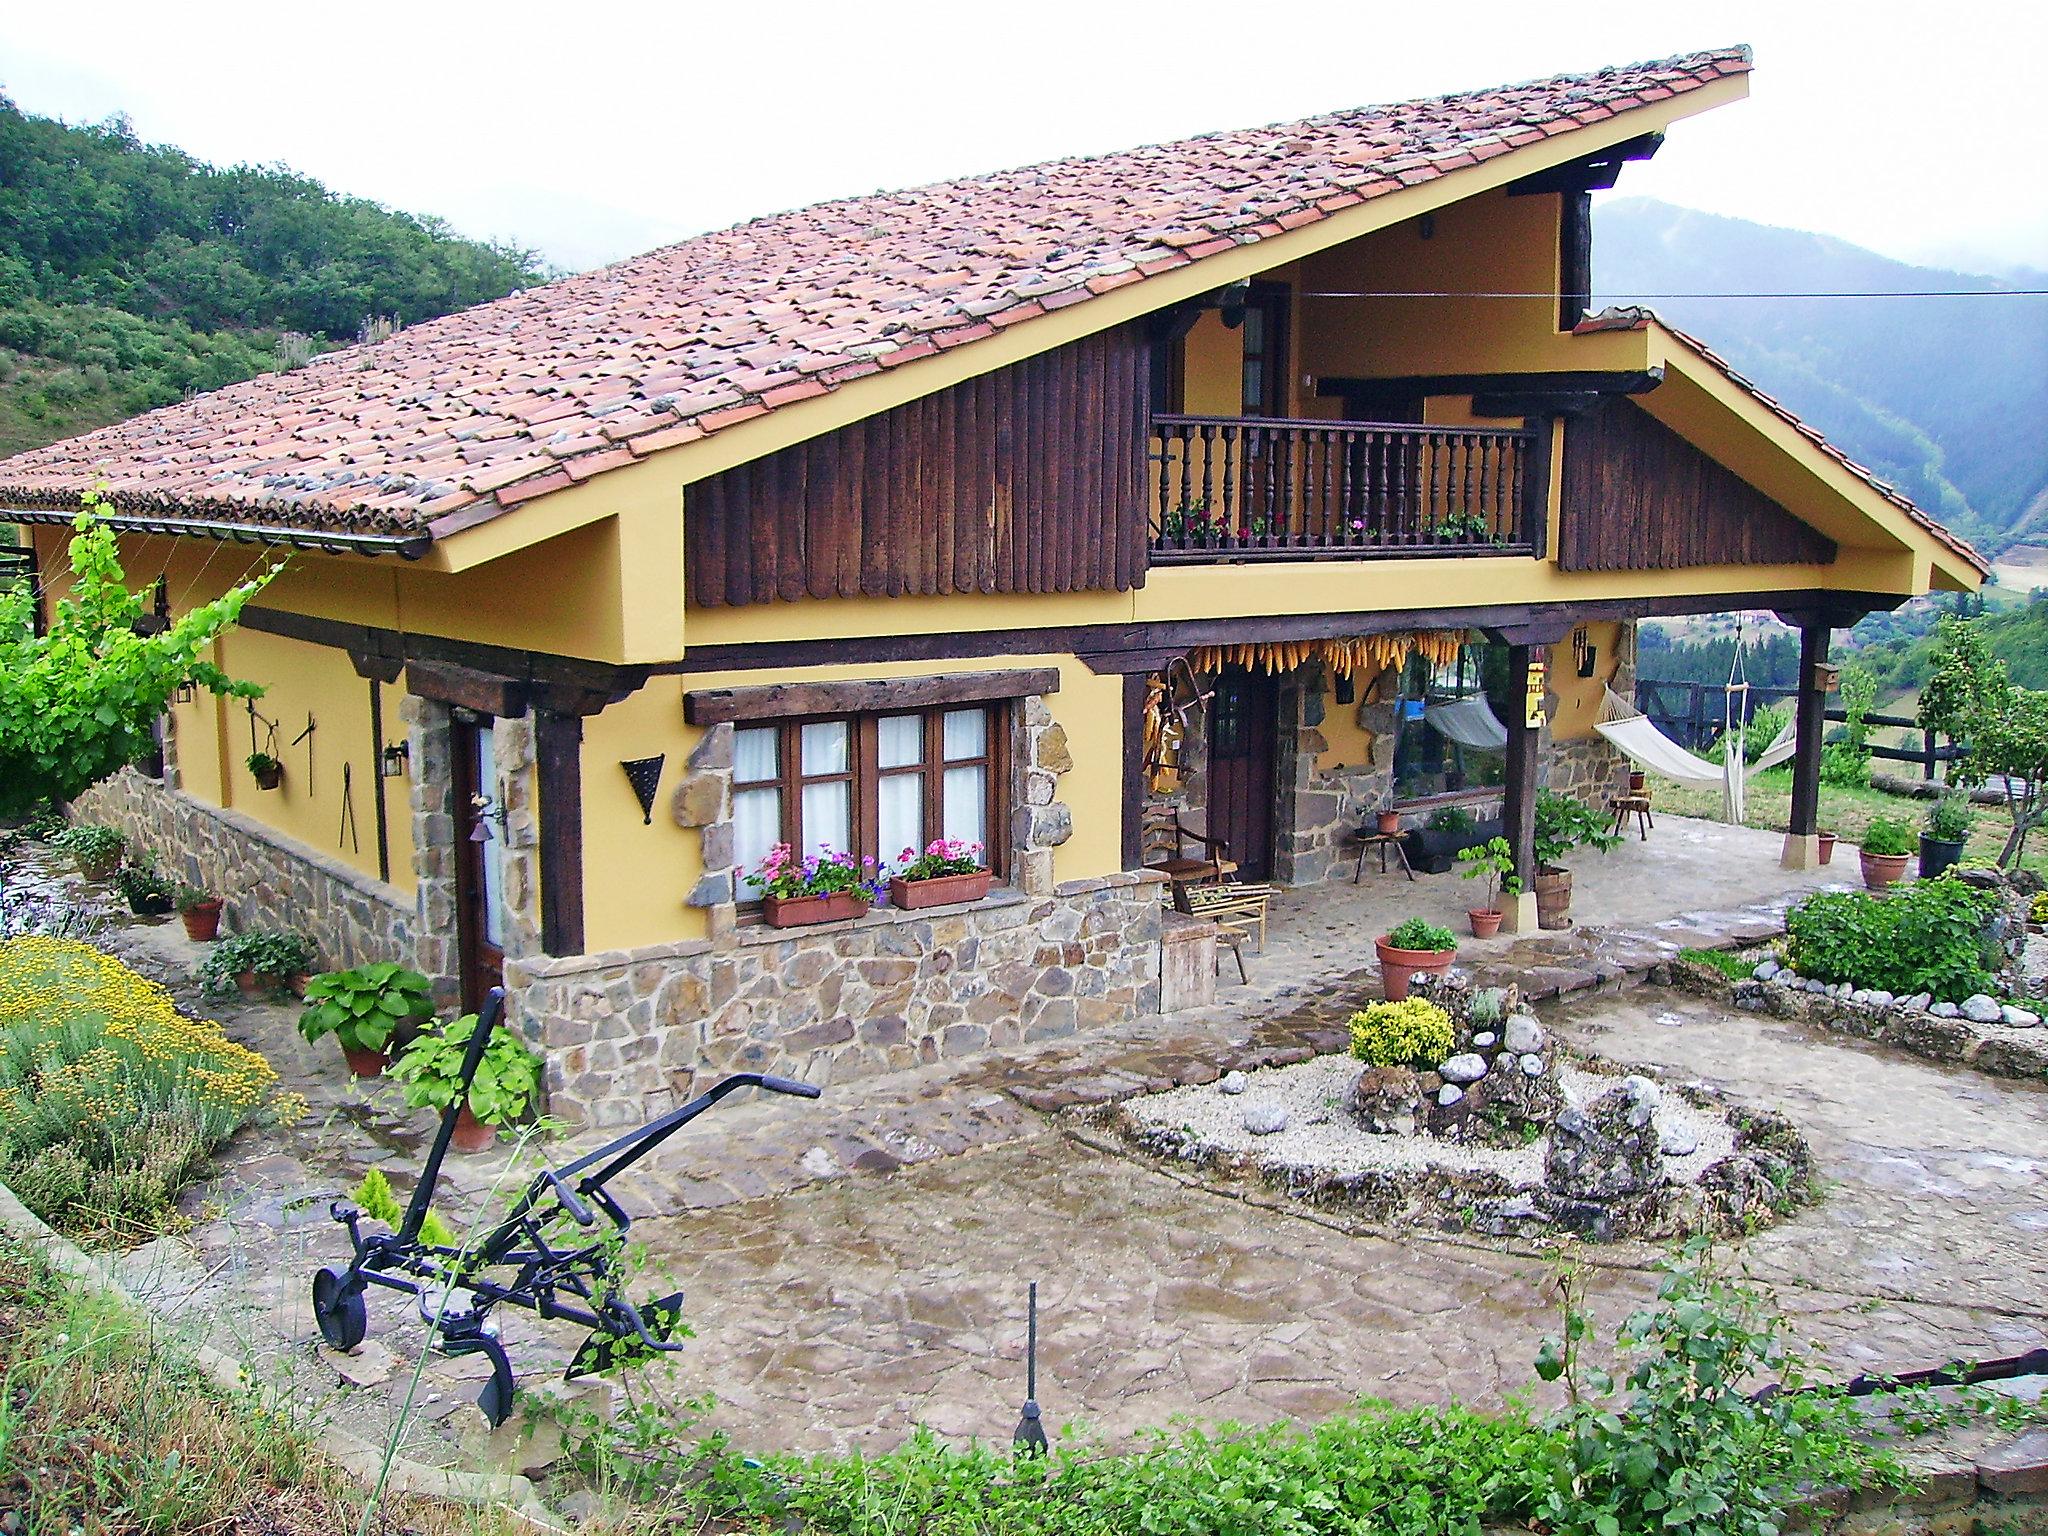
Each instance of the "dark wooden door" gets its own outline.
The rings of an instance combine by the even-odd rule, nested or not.
[[[1265,880],[1271,875],[1276,789],[1277,680],[1268,672],[1228,668],[1218,675],[1209,709],[1209,769],[1207,831],[1226,840],[1229,857],[1238,863],[1240,879]]]
[[[477,1011],[490,988],[503,984],[503,906],[502,895],[503,819],[496,801],[497,777],[494,765],[495,719],[458,712],[453,723],[452,776],[455,833],[456,902],[461,1001],[465,1011]]]

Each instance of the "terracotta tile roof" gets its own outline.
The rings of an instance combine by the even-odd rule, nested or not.
[[[1701,341],[1642,306],[1614,306],[1581,320],[1575,328],[1575,335],[1614,330],[1643,330],[1658,326],[1865,483],[1983,574],[1989,574],[1990,562],[1969,544],[1921,509],[1894,486],[1863,465],[1740,372],[1730,362]]]
[[[117,507],[178,517],[372,534],[446,532],[643,456],[1157,274],[1751,68],[1748,49],[1734,48],[1046,164],[799,210],[722,230],[417,326],[0,463],[0,505],[71,509],[80,490],[103,479]]]

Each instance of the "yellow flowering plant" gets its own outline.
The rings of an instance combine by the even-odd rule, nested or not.
[[[149,1231],[160,1225],[182,1189],[200,1175],[211,1153],[246,1122],[302,1113],[304,1101],[279,1092],[277,1074],[260,1054],[227,1038],[218,1024],[182,1016],[167,990],[86,943],[51,937],[26,937],[0,942],[0,1179],[44,1219],[73,1230]]]

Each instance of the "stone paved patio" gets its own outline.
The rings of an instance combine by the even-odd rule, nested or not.
[[[688,1286],[699,1343],[681,1358],[682,1388],[720,1396],[719,1421],[749,1445],[889,1444],[922,1422],[950,1435],[1007,1435],[1020,1397],[1024,1282],[1042,1280],[1046,1335],[1041,1392],[1053,1423],[1079,1418],[1120,1435],[1186,1412],[1207,1419],[1325,1413],[1359,1394],[1488,1402],[1524,1385],[1535,1341],[1548,1325],[1541,1256],[1499,1244],[1357,1230],[1277,1200],[1231,1198],[1103,1151],[1050,1111],[1334,1047],[1346,1012],[1374,990],[1363,946],[1386,911],[1462,910],[1469,888],[1451,876],[1396,886],[1369,875],[1363,888],[1310,892],[1276,933],[1271,971],[1298,965],[1284,945],[1325,964],[1283,996],[1234,989],[1216,1009],[861,1083],[809,1105],[778,1099],[708,1116],[635,1192],[657,1265]],[[1781,873],[1771,837],[1665,819],[1655,841],[1585,877],[1580,916],[1640,915],[1645,921],[1473,946],[1481,978],[1513,976],[1538,995],[1570,994],[1543,1011],[1568,1039],[1787,1108],[1813,1141],[1832,1191],[1826,1204],[1749,1244],[1743,1257],[1844,1367],[2006,1352],[2048,1339],[2047,1088],[1909,1060],[1854,1041],[1652,990],[1595,990],[1690,944],[1727,943],[1776,931],[1783,906],[1815,880]],[[380,1165],[404,1188],[428,1128],[387,1085],[349,1083],[329,1054],[300,1043],[285,1007],[223,1007],[228,1030],[264,1050],[316,1108],[299,1128],[243,1136],[214,1184],[192,1197],[193,1231],[134,1254],[125,1267],[159,1304],[284,1375],[368,1434],[389,1423],[409,1384],[421,1329],[395,1298],[372,1297],[372,1348],[345,1363],[314,1348],[305,1277],[343,1252],[323,1199]],[[427,1361],[408,1440],[415,1454],[444,1460],[476,1448],[475,1361]],[[443,1206],[458,1217],[522,1181],[507,1153],[457,1160]],[[186,973],[193,953],[174,924],[125,926],[111,940],[137,966],[171,979]],[[1598,1256],[1595,1305],[1616,1314],[1646,1293],[1648,1250],[1606,1249]],[[531,1384],[575,1345],[512,1316],[506,1333]],[[1681,838],[1706,849],[1674,863]]]

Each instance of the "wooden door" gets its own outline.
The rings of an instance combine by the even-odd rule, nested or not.
[[[458,710],[453,722],[452,765],[455,834],[456,900],[461,1003],[465,1011],[479,1011],[487,991],[503,982],[503,908],[502,891],[503,825],[494,760],[496,720]],[[479,841],[479,828],[487,835]]]
[[[1209,709],[1209,765],[1207,831],[1227,841],[1229,857],[1237,862],[1241,880],[1270,879],[1276,802],[1277,680],[1268,672],[1228,668],[1218,675]]]

